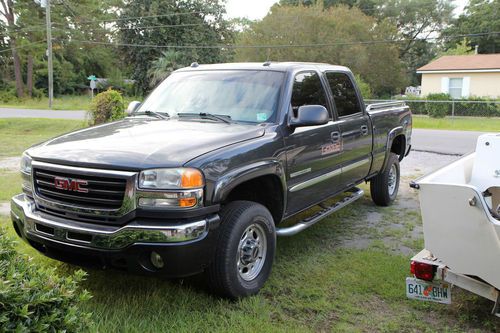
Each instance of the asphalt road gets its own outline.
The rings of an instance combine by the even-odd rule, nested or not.
[[[46,110],[24,109],[0,108],[0,118],[39,118],[62,119],[71,119],[75,120],[81,119],[85,119],[86,111],[60,111]]]
[[[412,137],[412,146],[415,151],[428,152],[450,155],[462,155],[474,150],[477,138],[483,132],[457,131],[418,129],[414,129]],[[0,108],[0,118],[40,118],[63,119],[85,119],[86,115],[86,111],[62,111],[40,110],[16,109]]]
[[[484,132],[460,131],[439,130],[419,129],[413,129],[412,140],[412,147],[414,151],[428,152],[451,155],[462,155],[471,152],[475,150],[476,142],[479,135],[484,134]]]

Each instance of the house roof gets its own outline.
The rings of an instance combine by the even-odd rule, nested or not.
[[[417,73],[426,72],[441,72],[472,71],[477,72],[496,71],[500,71],[500,53],[496,54],[487,54],[467,55],[443,56],[435,60],[424,66],[417,69]]]

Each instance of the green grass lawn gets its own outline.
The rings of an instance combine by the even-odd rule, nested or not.
[[[416,128],[430,129],[451,130],[473,131],[496,132],[500,132],[500,118],[496,117],[495,118],[477,117],[457,117],[453,118],[449,117],[439,119],[427,117],[428,116],[413,115],[413,127]]]
[[[0,169],[0,202],[5,202],[10,201],[11,197],[17,194],[21,193],[21,177],[19,171],[9,170],[4,170]]]
[[[409,300],[405,296],[405,277],[409,275],[409,257],[396,250],[395,245],[409,239],[412,229],[419,224],[420,215],[395,208],[376,209],[367,195],[354,205],[347,207],[297,236],[278,239],[277,255],[271,277],[259,295],[233,302],[209,295],[201,277],[173,280],[150,277],[133,276],[119,271],[87,270],[89,274],[83,285],[94,297],[84,305],[83,310],[92,312],[95,325],[91,332],[157,332],[161,331],[184,332],[396,332],[460,332],[467,331],[482,332],[499,331],[500,321],[488,313],[493,303],[458,289],[453,290],[453,304],[449,306]],[[68,274],[77,268],[41,256],[20,241],[18,250],[31,256],[42,265],[56,266],[58,274]],[[380,225],[367,225],[367,215],[374,212],[381,213]],[[0,218],[0,225],[6,225],[10,236],[16,236],[7,218]],[[368,238],[368,244],[359,248],[346,243]],[[422,246],[421,240],[414,243],[415,251]],[[393,223],[403,227],[392,228]]]
[[[79,129],[87,125],[84,121],[49,119],[14,118],[13,118],[0,119],[0,158],[14,156],[19,156],[24,150],[32,145],[62,134]]]
[[[88,110],[90,106],[91,100],[91,96],[75,95],[68,95],[54,98],[53,109],[56,110]],[[33,109],[49,109],[48,104],[48,97],[44,97],[39,99],[24,99],[17,102],[3,103],[0,102],[0,108],[4,107],[5,108]],[[124,96],[125,106],[127,106],[129,102],[133,100],[137,100],[137,98]]]
[[[83,286],[94,296],[81,310],[92,312],[95,326],[89,329],[93,332],[158,332],[162,331],[185,332],[314,332],[322,331],[343,332],[461,332],[465,331],[484,332],[500,331],[500,320],[489,315],[493,303],[459,289],[453,289],[453,304],[449,306],[405,299],[405,277],[409,275],[409,258],[423,247],[422,236],[414,231],[422,229],[419,208],[409,208],[404,203],[417,200],[416,194],[407,189],[405,193],[401,193],[395,206],[387,208],[375,207],[368,194],[353,205],[347,207],[302,233],[290,238],[279,238],[275,263],[271,277],[259,295],[234,302],[211,296],[200,277],[174,280],[136,276],[119,271],[86,270],[89,274]],[[0,157],[17,156],[30,145],[68,131],[83,127],[84,123],[62,120],[20,119],[0,119]],[[6,202],[11,196],[20,191],[20,177],[16,172],[0,169],[0,202]],[[20,241],[17,250],[32,257],[40,265],[57,267],[58,274],[66,275],[77,268],[44,257]],[[6,227],[10,236],[17,237],[8,217],[0,215],[0,227]],[[375,220],[369,216],[380,216]]]

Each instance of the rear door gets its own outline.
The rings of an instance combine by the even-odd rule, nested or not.
[[[325,87],[317,71],[304,71],[295,75],[289,113],[289,117],[296,117],[299,107],[305,105],[324,105],[330,112],[330,120],[327,124],[319,126],[301,127],[289,131],[285,136],[285,142],[287,149],[287,173],[288,195],[287,215],[297,212],[331,195],[340,189],[340,161],[338,157],[341,153],[340,131],[338,126],[333,120],[333,115],[331,111],[331,106],[326,98]]]
[[[342,165],[342,183],[344,187],[352,185],[365,178],[368,174],[370,169],[372,156],[372,127],[369,116],[362,106],[362,102],[358,94],[352,75],[344,72],[328,71],[324,74],[328,82],[334,104],[335,111],[337,115],[343,146],[343,152],[340,158],[340,162]]]

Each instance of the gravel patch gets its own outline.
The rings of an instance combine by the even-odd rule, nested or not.
[[[20,162],[21,157],[11,157],[7,158],[0,158],[0,169],[11,171],[17,171],[19,170]]]
[[[0,215],[10,215],[10,203],[0,203]]]

